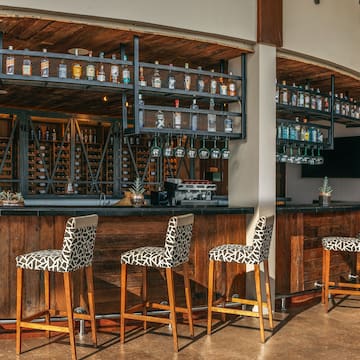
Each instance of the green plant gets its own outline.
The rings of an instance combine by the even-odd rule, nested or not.
[[[10,201],[14,201],[23,202],[24,200],[23,196],[22,195],[20,192],[16,193],[14,193],[8,190],[9,191],[4,191],[0,192],[0,200]]]
[[[143,194],[145,191],[144,185],[143,184],[140,178],[141,177],[137,177],[132,185],[130,189],[131,193],[135,194],[136,195]]]
[[[323,180],[323,183],[321,187],[319,187],[319,190],[321,195],[325,195],[330,196],[333,190],[331,186],[330,186],[328,182],[328,178],[326,175]]]

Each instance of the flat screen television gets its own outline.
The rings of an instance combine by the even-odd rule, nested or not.
[[[339,137],[334,139],[334,150],[324,150],[322,154],[324,158],[324,165],[302,165],[302,177],[310,177],[315,178],[327,176],[331,178],[360,178],[360,136],[354,136],[352,137]]]

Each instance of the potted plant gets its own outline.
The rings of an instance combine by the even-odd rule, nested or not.
[[[130,189],[131,195],[131,202],[134,207],[141,207],[143,204],[144,206],[144,195],[145,189],[141,180],[139,177],[137,177],[132,185]]]
[[[4,191],[0,192],[0,204],[4,206],[23,206],[24,204],[24,199],[21,193],[16,193],[9,191]]]
[[[328,182],[328,178],[326,175],[323,180],[323,183],[321,187],[319,187],[319,205],[322,206],[327,206],[330,204],[331,198],[331,194],[333,190],[329,184]]]

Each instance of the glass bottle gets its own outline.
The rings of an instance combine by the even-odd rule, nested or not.
[[[127,64],[124,64],[122,70],[122,80],[124,84],[129,84],[130,82],[131,77],[130,75],[130,71]],[[127,61],[127,56],[125,55],[124,54],[123,61]]]
[[[226,116],[224,120],[224,132],[227,133],[232,133],[233,129],[232,124],[232,119],[228,116]]]
[[[144,110],[143,108],[144,104],[144,100],[142,98],[142,94],[139,94],[139,102],[138,100],[139,108],[139,114],[138,118],[139,122],[139,127],[142,128],[144,127]]]
[[[76,60],[75,61],[72,66],[72,75],[73,79],[79,80],[81,79],[82,71],[82,67],[80,63]],[[75,52],[75,56],[78,56],[78,50],[76,47],[74,54]]]
[[[198,74],[197,81],[197,91],[202,92],[204,92],[205,84],[204,80],[201,74]],[[201,71],[202,69],[202,67],[200,66],[198,66],[198,70]]]
[[[318,88],[317,87],[316,94],[316,110],[321,111],[322,111],[322,97],[320,93],[320,89]]]
[[[309,85],[305,85],[304,98],[304,106],[307,108],[311,107],[310,106],[310,100]]]
[[[165,127],[165,118],[164,113],[160,110],[158,110],[156,114],[156,118],[155,125],[156,128],[160,129]]]
[[[157,67],[155,67],[154,72],[152,78],[152,87],[157,88],[161,88],[161,79],[159,71]],[[159,62],[157,61],[155,61],[155,65],[159,65]]]
[[[324,98],[324,111],[329,112],[329,99],[326,95]]]
[[[316,94],[314,92],[314,88],[309,89],[311,90],[310,101],[310,105],[311,109],[316,110]]]
[[[210,113],[209,112],[207,116],[208,120],[208,131],[211,132],[215,132],[216,130],[216,114]],[[210,111],[214,111],[214,108],[215,104],[214,99],[210,99],[209,109]]]
[[[297,92],[296,85],[294,82],[292,85],[293,88],[291,94],[291,106],[297,106]]]
[[[91,62],[92,55],[92,51],[89,51],[88,57],[90,62],[87,64],[86,69],[86,79],[89,80],[94,80],[95,78],[95,67],[94,63]]]
[[[219,83],[220,95],[226,95],[224,96],[228,95],[228,87],[226,83],[225,83],[223,78],[221,76],[219,79]]]
[[[280,103],[283,104],[288,105],[288,89],[285,87],[283,87],[281,88],[280,97]],[[282,84],[284,86],[286,86],[286,81],[284,80],[283,79]]]
[[[105,67],[103,63],[101,61],[98,66],[97,77],[96,76],[97,81],[104,82],[106,81]],[[100,52],[99,56],[101,60],[102,59],[104,58],[104,52]]]
[[[217,82],[213,75],[211,75],[210,82],[210,93],[212,94],[216,94],[217,90]],[[212,69],[211,72],[214,72],[214,69]]]
[[[189,68],[189,64],[187,63],[185,63],[185,67],[184,82],[184,89],[188,91],[191,89],[191,77],[190,73],[188,73]]]
[[[234,80],[230,78],[229,77],[228,88],[228,95],[231,96],[236,96],[236,84]],[[233,75],[232,72],[229,72],[230,77],[231,76]]]
[[[41,77],[49,77],[49,60],[46,55],[47,51],[47,50],[45,47],[43,50],[43,57],[41,58],[40,65],[40,73]]]
[[[196,98],[194,98],[193,101],[192,105],[190,107],[191,110],[195,112],[190,113],[190,124],[192,132],[197,130],[198,114],[197,110],[199,110],[199,107],[196,102]]]
[[[64,60],[63,58],[59,64],[58,69],[58,77],[64,79],[62,78],[67,78],[67,66]]]
[[[110,81],[114,83],[118,83],[119,79],[119,65],[115,63],[112,63],[110,67]],[[113,59],[111,60],[116,60],[116,54],[112,54],[111,58]]]
[[[9,75],[14,75],[15,73],[15,59],[14,55],[10,54],[9,53],[6,57],[6,74]],[[13,46],[10,45],[8,48],[8,50],[13,50]]]
[[[176,81],[175,77],[172,71],[173,64],[171,64],[169,65],[168,82],[168,88],[171,89],[175,89]]]
[[[338,94],[335,94],[335,112],[336,114],[340,114],[341,107],[339,97],[338,99]]]
[[[298,94],[297,105],[299,107],[304,107],[304,102],[305,102],[303,89],[302,86],[299,86]]]
[[[178,111],[179,105],[179,99],[175,99],[175,110],[173,114],[173,128],[176,129],[181,129],[181,112]]]
[[[140,67],[139,70],[139,85],[142,86],[147,86],[147,82],[146,82],[144,74],[144,70],[143,67]]]
[[[27,55],[25,55],[23,59],[22,70],[22,75],[25,76],[31,76],[32,74],[32,63],[30,57]],[[25,49],[25,51],[28,51],[28,49]]]
[[[279,103],[279,85],[276,79],[276,86],[275,101],[277,103]]]
[[[46,127],[45,134],[45,140],[48,141],[50,140],[50,131],[49,127]]]

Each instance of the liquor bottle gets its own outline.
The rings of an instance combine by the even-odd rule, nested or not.
[[[224,132],[227,133],[232,133],[233,130],[232,125],[232,119],[228,116],[226,116],[224,120]]]
[[[43,137],[41,128],[39,125],[37,128],[37,137],[39,141],[42,140]]]
[[[46,127],[45,136],[45,140],[48,141],[50,140],[50,131],[49,127]]]
[[[41,57],[40,68],[40,73],[41,77],[49,77],[49,60],[46,55],[47,51],[47,50],[45,47],[43,50],[43,54],[44,54],[42,58]]]
[[[193,101],[192,105],[190,107],[191,110],[195,112],[190,113],[190,123],[191,129],[192,131],[196,131],[197,129],[198,113],[197,110],[199,110],[199,107],[196,102],[196,98],[194,98]]]
[[[316,110],[321,111],[322,111],[322,96],[320,94],[320,90],[321,89],[317,88],[316,93]]]
[[[30,57],[27,55],[25,55],[23,59],[22,70],[22,75],[25,76],[31,76],[32,74],[32,63]],[[28,49],[25,49],[25,51],[28,51]]]
[[[142,98],[142,94],[139,94],[139,117],[138,115],[139,123],[139,127],[142,128],[144,127],[144,110],[143,108],[144,104],[144,100]]]
[[[316,94],[314,92],[314,88],[309,89],[311,90],[310,101],[310,108],[314,110],[316,110]]]
[[[97,78],[96,76],[97,81],[104,82],[106,81],[105,68],[104,64],[101,62],[100,62],[98,67],[97,76]],[[99,56],[101,60],[102,59],[104,58],[104,52],[100,52]]]
[[[86,79],[89,80],[94,80],[95,78],[95,67],[94,63],[90,62],[89,62],[86,67]],[[89,51],[88,58],[89,56],[89,61],[91,61],[92,55],[92,51]]]
[[[220,95],[226,95],[224,96],[228,95],[228,87],[226,83],[225,83],[223,78],[221,76],[219,79],[219,83]]]
[[[210,91],[208,91],[212,94],[216,94],[217,90],[217,83],[216,79],[215,79],[212,74],[210,81]],[[214,69],[212,69],[211,72],[214,72]]]
[[[185,67],[184,82],[184,89],[188,91],[191,89],[191,77],[190,73],[188,73],[189,68],[189,64],[187,63],[185,63]]]
[[[296,88],[296,84],[294,82],[292,85],[293,88],[291,94],[291,106],[297,106],[297,101],[298,93]]]
[[[229,77],[228,88],[228,95],[231,96],[236,96],[236,84],[234,80],[230,78]],[[232,72],[229,72],[230,77],[231,76],[233,75]]]
[[[140,67],[139,72],[139,85],[142,86],[147,86],[147,83],[144,75],[144,71],[143,67]]]
[[[15,59],[14,55],[10,54],[6,56],[6,74],[9,75],[14,75],[15,73]],[[10,45],[8,48],[8,50],[13,50],[13,46]]]
[[[310,100],[309,85],[305,85],[304,98],[304,104],[305,108],[309,108],[310,106]]]
[[[82,71],[82,67],[80,63],[76,60],[75,61],[72,66],[72,75],[73,79],[79,80],[81,79]],[[78,50],[76,47],[75,52],[75,56],[78,56]]]
[[[59,64],[58,69],[58,77],[61,78],[67,78],[67,66],[63,58]]]
[[[176,83],[176,79],[172,71],[173,64],[171,64],[169,65],[168,82],[168,88],[171,89],[175,89]]]
[[[181,129],[181,111],[180,113],[177,109],[179,108],[179,100],[177,99],[175,99],[175,110],[173,114],[173,128],[176,129]]]
[[[92,129],[89,129],[88,140],[89,144],[92,144],[93,142],[93,133]]]
[[[155,125],[156,128],[160,129],[165,127],[165,118],[164,113],[160,110],[158,110],[156,114],[156,118]]]
[[[202,92],[204,92],[205,84],[204,80],[201,74],[198,74],[197,81],[197,91]],[[198,66],[198,70],[201,71],[202,69],[202,67],[200,66]]]
[[[340,101],[338,97],[338,94],[335,94],[335,112],[336,114],[340,114],[341,108]]]
[[[161,79],[159,71],[157,67],[155,67],[154,72],[152,78],[152,87],[157,88],[161,88]],[[160,63],[157,61],[155,61],[155,65],[157,65]]]
[[[110,69],[110,81],[114,83],[118,83],[119,79],[119,65],[114,63],[112,63]],[[111,58],[113,59],[111,60],[116,60],[116,54],[112,54]]]
[[[324,98],[324,111],[329,112],[329,99],[326,95]]]
[[[279,85],[277,81],[277,79],[275,82],[276,86],[275,101],[277,103],[279,103],[279,93],[280,93],[279,89]]]
[[[288,89],[285,87],[282,87],[280,93],[280,103],[283,104],[288,105]],[[284,86],[286,86],[286,81],[284,80],[283,79],[282,84]]]
[[[56,141],[57,135],[56,130],[57,129],[53,128],[51,134],[52,132],[52,141]]]
[[[208,120],[208,131],[211,132],[215,132],[216,130],[216,114],[210,113],[209,112],[207,116]],[[211,98],[210,100],[209,109],[210,111],[214,111],[214,108],[215,104],[214,99]]]
[[[304,102],[305,102],[303,89],[302,86],[299,86],[298,94],[297,105],[299,107],[304,107]]]
[[[122,80],[124,84],[129,84],[130,82],[131,77],[130,76],[130,71],[127,64],[125,64],[123,65],[122,74]],[[127,61],[127,56],[125,55],[124,54],[123,61]]]

